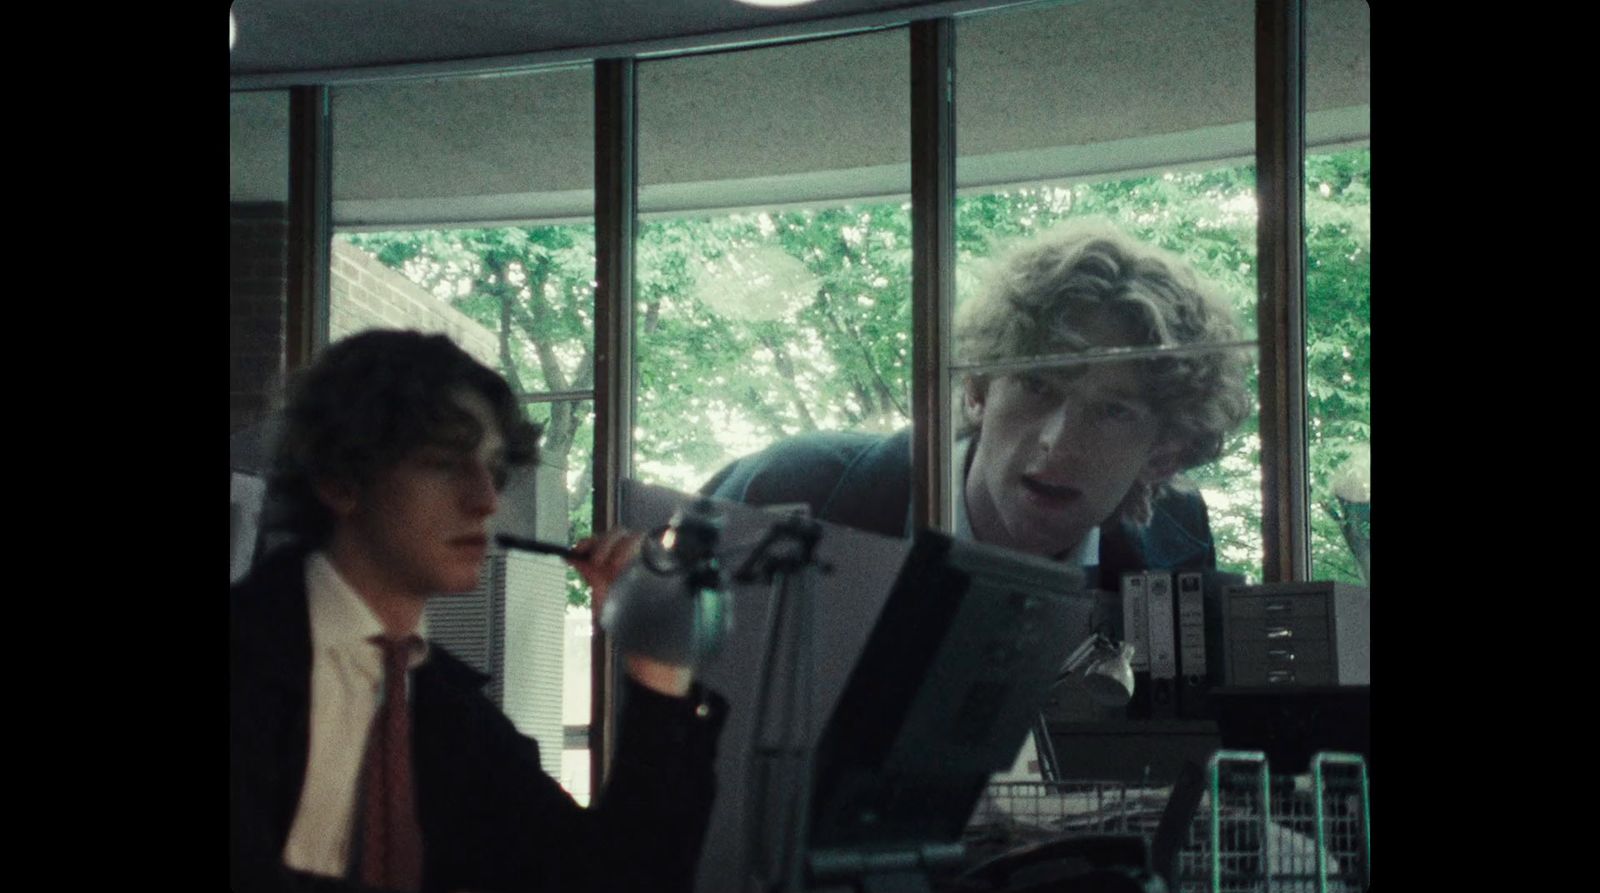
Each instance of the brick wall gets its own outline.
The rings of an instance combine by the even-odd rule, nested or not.
[[[445,334],[478,360],[491,368],[500,367],[497,337],[476,322],[427,292],[362,250],[336,236],[332,244],[330,286],[330,342],[369,328],[405,328]]]
[[[229,390],[230,434],[262,418],[273,407],[282,382],[285,347],[285,321],[287,270],[286,242],[288,225],[284,205],[276,203],[230,203],[230,386]]]
[[[287,215],[282,203],[230,203],[230,384],[229,391],[230,433],[235,433],[261,419],[281,402],[286,338],[287,252]],[[330,342],[374,327],[405,328],[445,334],[490,368],[499,368],[497,339],[490,331],[337,236],[331,248],[330,303]]]

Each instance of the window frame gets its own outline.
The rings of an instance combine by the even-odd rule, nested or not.
[[[1256,164],[1258,205],[1258,346],[1260,366],[1263,576],[1266,582],[1304,581],[1310,570],[1310,539],[1307,417],[1304,211],[1306,7],[1309,0],[1255,0]],[[730,35],[718,48],[745,48],[902,26],[910,28],[913,258],[913,510],[917,523],[949,529],[949,326],[954,274],[956,35],[961,15],[1013,4],[935,4],[939,16],[912,21],[846,20],[811,24],[805,33]],[[632,351],[634,242],[637,213],[637,102],[635,83],[637,60],[694,53],[700,49],[640,46],[611,58],[592,58],[595,84],[596,333],[594,405],[594,520],[597,533],[618,523],[620,483],[630,468],[635,383]],[[490,59],[450,66],[422,64],[376,70],[233,79],[233,90],[289,89],[289,238],[285,370],[292,374],[327,344],[329,240],[332,236],[332,85],[571,68],[570,54],[531,64],[526,58]],[[592,736],[594,790],[599,790],[612,746],[609,699],[615,667],[603,635],[596,631]]]

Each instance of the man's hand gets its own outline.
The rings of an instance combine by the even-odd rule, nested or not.
[[[591,588],[594,610],[599,611],[603,606],[611,587],[638,556],[642,535],[625,529],[616,528],[599,537],[589,537],[575,544],[573,550],[576,556],[568,561]],[[637,654],[623,654],[624,669],[637,683],[660,693],[681,698],[689,693],[693,677],[692,668],[667,663]]]
[[[640,655],[632,654],[623,654],[625,671],[638,683],[659,693],[677,697],[684,697],[689,693],[693,677],[692,668],[666,663]]]
[[[642,535],[620,527],[609,531],[601,536],[584,538],[573,546],[574,555],[569,562],[591,588],[594,608],[598,611],[603,605],[610,588],[634,559],[638,556]]]

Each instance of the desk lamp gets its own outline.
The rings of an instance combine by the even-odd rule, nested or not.
[[[1079,683],[1097,704],[1113,707],[1125,705],[1131,700],[1134,689],[1134,677],[1131,665],[1133,646],[1127,643],[1116,643],[1100,633],[1093,633],[1068,656],[1059,673],[1055,684],[1061,684],[1074,673],[1078,673]]]

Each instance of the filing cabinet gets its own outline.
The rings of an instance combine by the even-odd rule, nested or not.
[[[1370,597],[1368,588],[1343,583],[1313,582],[1230,586],[1224,590],[1223,630],[1226,684],[1243,687],[1370,685]]]

